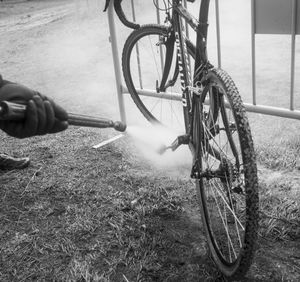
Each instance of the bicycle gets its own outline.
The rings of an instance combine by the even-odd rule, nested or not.
[[[243,277],[249,269],[254,256],[258,225],[258,188],[257,171],[253,141],[245,109],[237,88],[231,77],[223,70],[214,67],[208,60],[207,49],[208,15],[210,0],[201,0],[198,21],[182,4],[182,0],[164,0],[164,9],[166,13],[165,25],[154,24],[130,26],[135,29],[126,40],[122,55],[122,65],[125,82],[132,99],[145,117],[152,123],[163,123],[167,125],[171,120],[181,122],[178,113],[173,113],[174,107],[170,105],[170,101],[182,101],[181,106],[183,110],[183,133],[169,147],[175,151],[180,145],[188,144],[193,156],[193,163],[190,176],[195,180],[197,193],[200,205],[202,220],[212,258],[219,269],[228,278],[235,279]],[[185,22],[190,26],[196,35],[196,45],[189,40],[185,28]],[[179,92],[173,93],[177,88],[179,76],[181,88]],[[162,111],[162,103],[167,103],[168,109]],[[126,24],[124,17],[124,12],[120,20]],[[146,64],[141,68],[143,59],[146,59]],[[140,78],[142,70],[144,75],[143,82]],[[195,0],[186,0],[191,3]],[[151,104],[150,100],[157,101]]]

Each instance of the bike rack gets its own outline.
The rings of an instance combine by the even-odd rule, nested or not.
[[[252,55],[252,103],[245,103],[245,107],[247,111],[256,113],[300,120],[300,111],[294,109],[294,94],[295,58],[295,42],[297,31],[297,16],[300,17],[297,13],[299,7],[297,5],[298,0],[292,0],[291,31],[291,70],[290,105],[289,109],[286,108],[274,107],[263,105],[257,105],[256,100],[256,92],[255,49],[255,35],[261,31],[257,30],[256,15],[256,0],[251,0],[252,30],[252,41],[251,45]],[[116,30],[114,17],[115,17],[113,5],[113,1],[111,1],[108,10],[108,17],[111,47],[112,49],[115,76],[120,114],[121,121],[126,123],[126,116],[124,98],[123,94],[128,94],[128,90],[122,83],[122,79],[119,56]],[[215,0],[216,18],[217,53],[218,62],[218,66],[221,67],[221,55],[220,32],[219,4],[219,0]],[[139,94],[147,96],[176,100],[181,101],[181,94],[175,95],[160,93],[156,93],[156,91],[140,89]],[[131,4],[133,20],[135,20],[135,13],[133,0],[131,0]],[[159,11],[157,11],[157,22],[160,23]],[[262,0],[265,1],[276,1],[274,0]],[[184,4],[186,5],[186,0],[184,0]],[[187,36],[188,34],[188,28],[187,30]]]
[[[108,9],[108,14],[109,30],[110,34],[109,38],[111,45],[113,56],[113,60],[114,66],[115,76],[117,91],[119,105],[120,117],[122,122],[126,123],[126,115],[124,99],[123,94],[129,94],[127,87],[122,84],[123,80],[121,75],[120,60],[118,50],[118,46],[116,32],[115,21],[114,19],[115,15],[113,1],[110,2]],[[181,101],[181,94],[175,95],[164,93],[156,93],[156,91],[141,89],[137,92],[142,95],[160,98],[171,99]],[[133,21],[135,21],[135,15],[134,4],[133,0],[131,0],[131,4]],[[160,17],[159,12],[157,9],[156,14],[157,23],[160,24]],[[186,0],[184,0],[185,4],[186,6]],[[158,4],[158,0],[157,1]]]
[[[120,61],[119,57],[117,39],[116,34],[116,30],[114,18],[114,8],[113,1],[110,1],[110,3],[108,9],[108,16],[109,28],[110,36],[109,38],[111,45],[112,50],[114,67],[116,84],[117,89],[118,101],[119,105],[120,117],[122,122],[126,123],[126,117],[124,99],[123,94],[124,92],[122,84],[122,81],[120,65]]]
[[[300,119],[300,110],[295,110],[294,103],[294,99],[295,91],[294,87],[295,75],[295,51],[296,35],[300,33],[300,1],[296,0],[284,1],[284,6],[282,0],[251,0],[251,37],[252,45],[251,43],[252,61],[252,105],[249,105],[250,111],[272,115],[296,119]],[[289,109],[256,105],[256,46],[255,35],[258,34],[291,34],[291,51],[290,74],[290,104]],[[299,20],[297,23],[297,17]]]

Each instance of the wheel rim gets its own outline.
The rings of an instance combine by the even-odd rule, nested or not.
[[[209,102],[209,106],[204,106],[201,112],[202,120],[201,126],[204,132],[201,137],[198,133],[198,142],[201,143],[201,170],[204,174],[199,181],[201,197],[206,226],[209,236],[210,241],[217,256],[224,265],[232,266],[238,259],[243,247],[246,219],[245,189],[244,170],[241,152],[242,152],[235,120],[231,109],[225,109],[224,105],[229,103],[225,94],[226,92],[219,83],[210,81],[207,87],[206,97]],[[216,106],[216,102],[212,102],[212,97],[218,100],[218,111],[211,111],[212,105]],[[197,104],[200,108],[201,103]]]
[[[166,41],[167,35],[166,31],[162,29],[155,29],[150,32],[146,32],[138,37],[131,49],[129,64],[130,75],[132,79],[132,84],[135,92],[138,93],[141,88],[144,91],[155,91],[157,87],[160,83],[162,78],[162,71],[165,59],[166,49],[164,42]],[[180,133],[185,132],[183,113],[181,87],[179,78],[173,86],[168,87],[166,91],[157,93],[162,97],[152,97],[140,95],[135,95],[138,102],[142,107],[141,111],[146,113],[146,117],[152,122],[158,122]],[[175,65],[175,58],[173,58],[172,66],[167,81],[174,77]],[[142,69],[144,73],[140,73]],[[171,99],[166,99],[167,96]]]

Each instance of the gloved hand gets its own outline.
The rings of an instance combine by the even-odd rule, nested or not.
[[[55,133],[64,130],[68,127],[68,114],[63,108],[56,104],[49,98],[22,85],[2,80],[1,75],[0,76],[0,101],[7,101],[26,104],[27,108],[24,120],[18,121],[0,121],[0,128],[8,134],[14,137],[23,138],[50,133]]]

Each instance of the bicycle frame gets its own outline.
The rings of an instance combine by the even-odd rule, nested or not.
[[[188,145],[192,154],[192,159],[191,177],[195,180],[197,195],[200,202],[203,223],[212,257],[220,270],[227,277],[240,278],[248,271],[255,251],[255,241],[257,237],[258,215],[258,197],[257,172],[255,160],[255,153],[249,125],[242,100],[234,82],[227,72],[219,68],[215,68],[209,63],[207,53],[207,43],[209,0],[202,0],[198,20],[193,17],[183,5],[184,0],[164,0],[165,9],[160,9],[157,2],[155,8],[166,11],[166,21],[169,25],[151,24],[142,26],[131,34],[124,46],[122,60],[123,71],[126,84],[134,102],[142,113],[151,123],[167,125],[169,121],[175,122],[176,130],[182,130],[182,119],[177,116],[177,106],[183,108],[185,126],[183,135],[179,135],[169,146],[162,146],[157,153],[162,154],[169,149],[174,151],[182,144]],[[162,98],[156,102],[151,99],[140,99],[145,95],[141,90],[139,71],[135,66],[143,63],[137,62],[133,55],[139,43],[144,49],[138,55],[139,59],[144,59],[147,69],[145,86],[149,87],[148,96]],[[189,41],[185,26],[191,27],[196,34],[196,40],[195,45]],[[173,105],[160,100],[165,99],[182,101],[182,105],[178,105],[173,109]],[[181,90],[178,91],[177,78],[180,78]],[[191,64],[193,64],[194,71],[192,76]]]
[[[192,143],[193,135],[198,133],[193,133],[195,111],[199,112],[196,116],[201,119],[202,119],[199,109],[196,109],[196,99],[200,99],[204,103],[204,99],[202,89],[206,71],[213,66],[208,62],[207,49],[208,15],[210,0],[202,0],[201,3],[198,22],[182,4],[182,0],[173,0],[172,24],[175,35],[175,40],[177,47],[177,61],[179,68],[181,82],[182,96],[182,100],[183,106],[187,108],[184,112],[184,117],[186,128],[186,137],[181,139],[183,142],[188,143],[194,158],[193,166],[191,176],[197,178],[200,176],[195,174],[196,171],[202,171],[201,165],[198,159],[200,155],[200,146],[196,149]],[[185,36],[182,19],[184,19],[188,24],[196,33],[196,38],[195,57],[193,83],[187,80],[191,79],[184,70],[189,68],[189,64],[187,48],[188,40]],[[211,151],[213,149],[207,148],[208,152],[217,159],[221,160],[220,154],[217,150]],[[203,128],[198,129],[200,136],[200,140],[204,140],[203,132]],[[169,72],[169,68],[166,68],[165,72]],[[221,98],[218,104],[223,102]],[[235,146],[233,146],[234,152],[236,152]],[[174,76],[178,75],[175,70]],[[200,124],[202,124],[202,120],[200,120]]]
[[[184,68],[188,65],[188,60],[181,60],[178,62],[179,56],[177,59],[175,72],[171,81],[166,82],[172,62],[174,47],[174,41],[176,41],[178,54],[182,56],[188,57],[186,50],[186,44],[192,44],[187,37],[183,38],[183,25],[182,20],[183,18],[196,33],[196,45],[194,49],[196,50],[195,59],[195,69],[193,81],[201,81],[201,71],[208,61],[207,54],[207,47],[206,40],[207,42],[208,19],[208,13],[210,0],[202,0],[201,3],[198,22],[182,4],[182,0],[173,0],[172,5],[172,17],[167,16],[167,20],[171,22],[172,32],[166,43],[167,47],[166,59],[163,76],[159,87],[156,88],[157,92],[164,92],[166,88],[173,85],[177,79],[179,71],[178,68],[178,63]],[[187,85],[182,85],[183,89],[185,89]],[[175,33],[175,39],[173,33]]]
[[[195,19],[181,3],[181,0],[174,0],[173,3],[175,3],[173,10],[173,18],[177,18],[177,22],[173,25],[179,27],[178,20],[178,16],[185,19],[186,21],[197,34],[196,41],[196,46],[195,71],[199,66],[199,64],[203,64],[208,61],[207,57],[206,46],[207,37],[208,23],[208,15],[210,0],[202,0],[201,3],[199,15],[199,19],[197,22]]]
[[[189,86],[197,87],[196,82],[201,82],[203,78],[203,74],[206,69],[208,64],[207,49],[208,14],[210,0],[202,0],[201,3],[199,15],[199,20],[197,21],[182,4],[182,0],[173,0],[172,4],[173,6],[171,21],[175,36],[175,41],[177,48],[177,56],[176,69],[174,75],[173,81],[176,81],[178,74],[177,64],[178,65],[180,74],[182,94],[182,105],[188,109],[184,113],[184,117],[186,128],[186,133],[191,136],[192,125],[193,123],[192,118],[194,110],[193,107],[193,95],[191,89],[188,89]],[[183,70],[188,69],[190,74],[189,66],[190,68],[187,48],[187,44],[191,43],[189,42],[184,33],[183,18],[187,23],[196,33],[195,61],[193,82],[188,80],[192,79]],[[161,82],[161,86],[165,85],[165,80],[169,72],[171,63],[170,59],[173,53],[173,49],[169,48],[169,53],[172,53],[172,54],[166,54],[166,65],[165,65],[163,78]],[[162,86],[159,90],[165,89]],[[171,36],[168,40],[172,40]],[[189,85],[185,85],[187,81]]]
[[[193,81],[201,81],[202,77],[201,76],[203,67],[208,63],[207,50],[207,42],[208,20],[208,16],[209,6],[210,0],[202,0],[201,3],[198,21],[194,18],[182,4],[182,0],[173,0],[173,11],[172,15],[173,23],[175,34],[177,37],[178,52],[186,54],[181,54],[182,60],[187,57],[186,46],[186,41],[182,34],[183,27],[182,18],[185,19],[188,24],[196,33],[196,52],[195,57],[194,74]],[[188,61],[181,62],[184,67],[187,62]],[[185,88],[187,86],[181,85]]]

